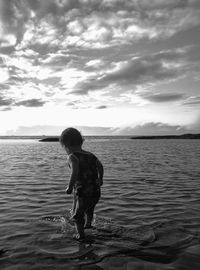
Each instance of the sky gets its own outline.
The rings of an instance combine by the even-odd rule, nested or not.
[[[69,126],[78,127],[82,132],[87,134],[124,135],[182,134],[187,132],[200,133],[200,0],[0,0],[0,135],[37,135],[41,134],[56,135],[64,128]]]

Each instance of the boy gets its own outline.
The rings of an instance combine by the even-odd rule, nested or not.
[[[66,128],[62,133],[60,137],[60,143],[65,149],[67,153],[68,157],[68,164],[71,170],[68,188],[66,190],[66,194],[71,194],[73,190],[75,194],[74,201],[75,211],[73,214],[73,219],[75,223],[76,227],[77,235],[74,237],[78,240],[85,239],[84,228],[92,228],[92,224],[94,209],[100,198],[100,188],[103,184],[103,167],[101,163],[95,155],[82,149],[83,139],[79,131],[73,128]],[[84,216],[86,216],[86,220],[85,222]]]

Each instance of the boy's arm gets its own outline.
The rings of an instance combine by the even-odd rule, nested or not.
[[[102,163],[97,159],[96,163],[98,172],[98,176],[99,178],[98,179],[101,187],[103,185],[103,181],[104,169]]]
[[[67,194],[71,194],[76,181],[77,181],[79,172],[79,164],[78,160],[74,155],[70,155],[68,161],[71,169],[71,173],[69,181],[68,188],[66,190]]]

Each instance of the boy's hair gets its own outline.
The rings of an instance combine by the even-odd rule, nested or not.
[[[77,129],[73,128],[68,128],[66,129],[62,132],[60,137],[59,140],[62,146],[64,146],[68,147],[73,146],[82,145],[82,144],[84,140],[81,134]]]

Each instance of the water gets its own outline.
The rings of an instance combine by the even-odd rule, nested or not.
[[[160,234],[157,244],[166,243],[183,240],[183,245],[190,245],[191,237],[199,240],[200,230],[200,184],[199,180],[200,170],[199,164],[200,156],[200,140],[141,140],[98,138],[87,138],[84,144],[84,148],[95,153],[103,163],[105,170],[104,185],[102,189],[102,198],[96,209],[96,217],[100,220],[98,225],[122,235],[124,231],[126,239],[135,233],[140,237],[153,230]],[[69,173],[66,164],[66,154],[58,143],[40,143],[36,140],[0,140],[0,147],[0,259],[1,269],[81,269],[75,268],[88,263],[98,262],[98,258],[116,251],[116,239],[110,235],[100,234],[94,236],[100,241],[95,245],[87,244],[82,246],[72,239],[74,229],[66,219],[72,204],[72,197],[65,194]],[[125,243],[123,239],[117,250],[121,252],[120,247],[131,247],[131,241]],[[81,256],[81,254],[91,254],[87,257]],[[167,237],[163,236],[165,231]]]

